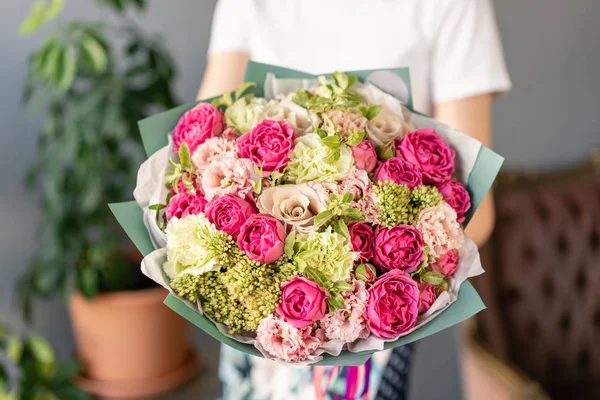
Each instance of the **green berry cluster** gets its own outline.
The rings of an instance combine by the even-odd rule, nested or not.
[[[390,181],[386,181],[374,187],[374,190],[378,197],[378,205],[380,208],[379,223],[389,228],[397,225],[404,224],[414,225],[417,221],[418,215],[423,209],[437,205],[443,198],[439,191],[434,186],[420,185],[411,190],[405,185],[400,185]]]
[[[221,272],[211,272],[197,276],[185,275],[173,282],[172,286],[178,295],[194,302],[200,299],[205,313],[211,318],[226,325],[232,333],[256,330],[260,321],[273,312],[279,303],[281,296],[281,285],[293,272],[287,268],[285,273],[278,263],[264,265],[250,260],[245,256],[241,256],[235,265]]]

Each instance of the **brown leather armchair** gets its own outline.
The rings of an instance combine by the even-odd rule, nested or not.
[[[487,273],[473,280],[488,309],[478,315],[477,334],[486,348],[501,359],[515,365],[533,379],[540,382],[553,399],[600,399],[600,161],[597,156],[595,161],[583,167],[556,175],[509,174],[501,178],[495,193],[497,212],[496,228],[490,243],[481,251]]]

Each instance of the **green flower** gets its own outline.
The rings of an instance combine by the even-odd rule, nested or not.
[[[351,151],[348,146],[342,144],[336,147],[331,147],[324,144],[320,136],[314,133],[304,135],[298,139],[295,148],[290,155],[290,161],[287,165],[285,171],[287,181],[298,184],[313,181],[322,182],[339,180],[349,173],[353,165],[354,160]]]
[[[219,231],[208,221],[203,214],[189,215],[181,219],[175,218],[171,219],[166,228],[167,242],[167,260],[162,268],[172,279],[185,274],[198,275],[213,271],[219,271],[221,267],[236,262],[241,253],[236,244],[228,234]]]
[[[239,134],[243,134],[251,130],[253,127],[264,119],[264,109],[267,104],[267,100],[263,98],[253,98],[249,101],[245,96],[237,100],[225,110],[225,117],[227,126],[235,128],[236,132]]]
[[[321,284],[326,287],[333,282],[348,280],[353,269],[354,263],[358,256],[358,253],[353,252],[352,246],[344,236],[333,231],[330,226],[323,232],[312,232],[304,234],[299,233],[295,235],[295,240],[292,251],[292,261],[298,272],[312,279],[314,275],[322,277],[318,280],[324,280]]]
[[[399,185],[391,181],[386,181],[373,188],[378,198],[378,207],[380,208],[379,223],[387,227],[391,227],[403,224],[415,225],[417,221],[419,214],[423,209],[434,206],[440,203],[443,197],[435,186],[420,185],[411,190],[405,185]]]

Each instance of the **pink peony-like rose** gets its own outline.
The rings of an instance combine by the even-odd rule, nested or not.
[[[447,252],[441,256],[436,259],[429,267],[432,271],[436,271],[448,278],[452,276],[456,270],[459,262],[458,250],[454,249]]]
[[[348,228],[350,235],[350,240],[353,250],[353,251],[361,253],[357,262],[360,263],[369,262],[373,256],[374,238],[372,226],[362,222],[351,222],[348,224]]]
[[[189,215],[194,215],[199,214],[204,211],[207,203],[204,197],[198,194],[190,194],[186,192],[181,192],[181,193],[174,195],[170,200],[166,208],[166,213],[167,221],[170,221],[174,217],[181,219]]]
[[[366,316],[371,333],[378,337],[385,339],[392,339],[408,331],[414,327],[417,321],[420,295],[419,289],[416,282],[406,273],[400,270],[394,269],[381,276],[369,290],[369,300],[367,305]]]
[[[464,242],[464,234],[457,220],[456,212],[447,203],[443,201],[439,205],[422,210],[419,214],[416,226],[418,230],[422,233],[424,241],[429,248],[430,256],[436,258],[446,253],[451,250],[460,248]]]
[[[228,194],[232,194],[244,199],[253,191],[255,182],[260,178],[256,173],[250,160],[236,158],[230,154],[226,154],[215,158],[209,165],[207,165],[198,181],[203,192],[207,200],[211,200],[216,196]]]
[[[277,313],[293,326],[297,328],[303,328],[320,319],[324,316],[327,310],[327,304],[326,300],[329,296],[326,290],[318,285],[314,282],[300,276],[295,276],[281,285],[282,293],[281,303],[277,306]]]
[[[233,195],[225,195],[212,199],[206,206],[205,213],[208,220],[215,225],[217,229],[227,233],[236,240],[241,227],[251,215],[259,213],[257,208],[245,200]]]
[[[219,156],[228,155],[234,158],[237,157],[235,141],[225,139],[221,137],[213,137],[200,144],[192,154],[192,162],[196,170],[196,174],[201,175],[206,166]]]
[[[421,232],[411,225],[400,225],[389,228],[379,225],[375,231],[375,242],[373,263],[381,270],[385,272],[396,269],[402,270],[408,273],[413,273],[425,258],[425,254],[423,250],[425,245]]]
[[[267,176],[274,171],[282,171],[289,161],[289,154],[294,150],[296,135],[292,125],[284,121],[265,120],[255,126],[248,132],[240,137],[237,141],[238,152],[240,157],[250,159],[254,164],[262,169],[265,176]]]
[[[344,298],[344,308],[337,310],[330,314],[326,314],[321,320],[321,325],[327,338],[331,340],[340,340],[346,343],[351,343],[358,339],[365,339],[369,337],[369,332],[365,315],[369,294],[366,288],[365,282],[354,280],[354,291],[345,292],[341,293]]]
[[[183,115],[177,124],[173,132],[173,151],[178,152],[182,143],[186,143],[192,155],[197,147],[208,139],[220,135],[223,131],[225,127],[224,115],[221,111],[209,103],[200,103]]]
[[[377,271],[375,267],[371,264],[367,263],[364,263],[357,266],[354,271],[355,278],[364,282],[369,285],[375,282],[377,278]]]
[[[449,181],[437,186],[445,201],[454,209],[457,214],[457,222],[462,223],[465,219],[464,214],[471,208],[470,195],[462,184],[454,180]]]
[[[321,336],[312,327],[296,328],[279,316],[270,315],[261,320],[257,329],[256,334],[257,344],[265,351],[273,357],[288,362],[300,362],[305,360],[319,348],[323,344]]]
[[[369,173],[373,171],[377,164],[377,155],[374,147],[372,143],[367,140],[362,140],[358,145],[350,147],[355,161],[355,166],[359,169],[364,170]]]
[[[454,163],[455,153],[434,129],[423,128],[411,133],[406,134],[397,147],[396,157],[402,158],[416,166],[421,172],[423,176],[423,182],[426,184],[440,184],[449,180],[454,172]]]
[[[421,172],[411,163],[400,158],[395,157],[384,161],[374,174],[374,179],[379,182],[390,181],[400,185],[405,184],[411,189],[412,189],[421,184],[423,179]]]
[[[245,223],[241,226],[237,241],[239,248],[243,250],[249,259],[265,264],[269,264],[277,260],[283,255],[286,236],[285,228],[282,223],[272,217],[267,215],[256,214],[249,217]]]
[[[420,282],[422,283],[418,283],[418,287],[420,294],[419,307],[418,311],[420,315],[428,311],[435,301],[437,297],[435,293],[435,286],[424,282]]]

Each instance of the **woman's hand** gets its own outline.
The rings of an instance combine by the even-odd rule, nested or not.
[[[248,53],[244,52],[226,52],[222,53],[216,53],[209,55],[208,61],[203,80],[198,95],[198,100],[205,99],[230,91],[235,91],[239,86],[242,83],[246,65],[250,57]]]
[[[491,112],[492,94],[484,94],[458,100],[441,103],[435,106],[434,111],[434,117],[460,131],[465,133],[482,142],[484,146],[491,147]],[[495,214],[493,198],[489,192],[474,215],[466,231],[467,235],[479,246],[483,245],[489,238],[492,232],[494,225]]]

